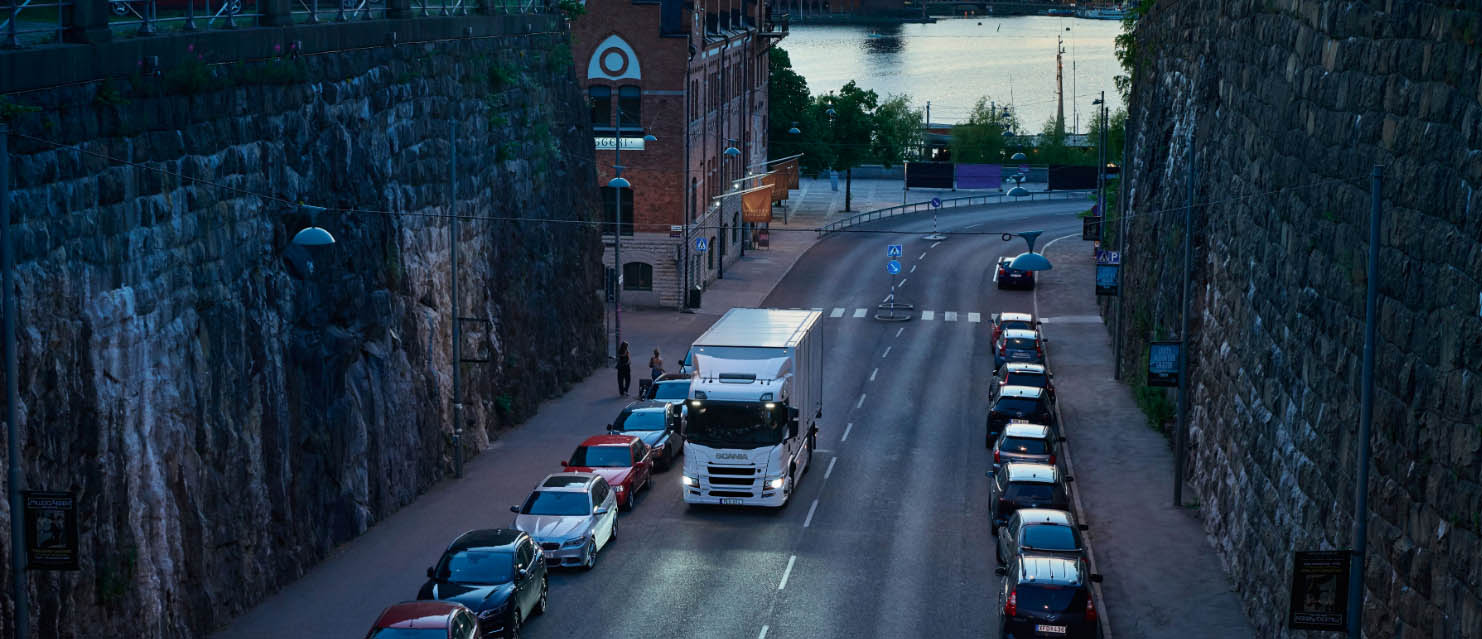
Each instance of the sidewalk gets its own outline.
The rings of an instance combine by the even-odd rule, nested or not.
[[[1121,639],[1246,638],[1255,636],[1238,597],[1193,508],[1175,508],[1172,504],[1173,456],[1167,439],[1149,427],[1128,386],[1113,380],[1111,337],[1098,313],[1093,287],[1094,273],[1090,244],[1075,237],[1051,241],[1043,249],[1056,268],[1039,274],[1035,297],[1036,313],[1043,320],[1068,447],[1067,464],[1094,550],[1094,570],[1104,575],[1101,593],[1113,636]]]

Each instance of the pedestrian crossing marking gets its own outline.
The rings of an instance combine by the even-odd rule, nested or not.
[[[974,312],[968,312],[968,321],[971,323],[981,323],[981,317],[980,313]]]
[[[933,320],[935,315],[934,311],[928,310],[923,310],[921,313],[921,319],[924,321],[929,321]]]
[[[833,309],[830,315],[831,318],[838,318],[842,317],[846,309],[842,307],[837,307]]]
[[[944,321],[951,322],[955,322],[958,318],[958,313],[951,311],[945,311],[944,314]]]
[[[824,308],[815,307],[810,309],[813,311],[820,312],[821,312],[825,310]]]
[[[864,318],[867,313],[867,309],[863,308],[856,308],[853,314],[853,318]]]

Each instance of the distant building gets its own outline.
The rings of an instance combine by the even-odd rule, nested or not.
[[[766,158],[768,48],[783,35],[783,26],[772,22],[768,4],[757,0],[587,0],[586,13],[573,23],[573,55],[578,77],[590,103],[598,177],[608,222],[604,227],[605,261],[611,277],[621,272],[625,305],[681,307],[686,286],[705,285],[741,255],[742,234],[739,197],[715,199]],[[621,136],[621,165],[633,188],[616,194],[605,186],[613,176],[614,147]],[[614,265],[614,226],[620,212],[622,219],[622,265]],[[704,237],[709,250],[697,252],[694,239]],[[741,153],[737,158],[723,154],[732,145]],[[646,134],[655,135],[658,141],[643,143]]]

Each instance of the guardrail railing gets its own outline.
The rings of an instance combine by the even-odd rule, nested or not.
[[[1085,190],[1071,190],[1067,191],[1032,191],[1027,195],[1015,197],[1004,194],[973,195],[941,200],[941,209],[996,204],[1016,204],[1026,202],[1075,199],[1087,197],[1093,191]],[[930,200],[910,203],[864,212],[832,222],[817,229],[818,236],[823,236],[859,224],[871,222],[896,216],[938,210],[932,208]]]
[[[261,17],[257,0],[106,0],[108,11],[108,27],[116,37],[144,36],[173,31],[193,31],[209,29],[229,29],[241,26],[257,26]],[[73,0],[79,2],[91,0]]]
[[[63,8],[71,6],[72,2],[60,0],[43,1],[31,0],[9,0],[5,9],[4,20],[0,24],[0,43],[6,48],[15,48],[26,45],[55,43],[62,41],[62,34],[67,26],[66,19],[68,12]]]

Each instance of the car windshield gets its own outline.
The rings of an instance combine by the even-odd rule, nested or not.
[[[497,585],[510,582],[513,574],[513,551],[466,550],[444,555],[437,568],[436,575],[439,580],[456,583]]]
[[[1006,492],[1006,497],[1012,501],[1022,500],[1040,502],[1048,502],[1054,498],[1054,489],[1052,485],[1041,483],[1011,483]]]
[[[529,496],[521,509],[521,514],[538,515],[571,516],[579,516],[590,515],[591,505],[590,497],[584,492],[550,491],[536,491]]]
[[[1062,551],[1071,551],[1080,549],[1073,529],[1067,526],[1057,525],[1034,525],[1025,527],[1022,534],[1022,541],[1021,546],[1026,549]]]
[[[1035,348],[1035,340],[1030,338],[1005,338],[1005,348],[1010,349],[1026,350]]]
[[[571,466],[584,467],[624,467],[632,465],[629,446],[625,445],[616,445],[612,446],[582,446],[577,448],[569,461]]]
[[[753,448],[781,443],[784,432],[781,417],[787,409],[783,404],[769,409],[758,403],[703,402],[700,406],[691,406],[689,411],[688,428],[685,434],[689,441],[703,446],[732,448]]]
[[[994,407],[994,412],[1007,413],[1019,413],[1028,414],[1033,413],[1039,410],[1039,405],[1037,400],[1032,399],[1008,397],[1003,397],[998,400]]]
[[[688,397],[690,382],[687,380],[677,380],[675,381],[659,382],[656,386],[653,398],[657,400],[682,400]]]
[[[1085,598],[1082,589],[1073,586],[1027,585],[1021,582],[1015,592],[1019,609],[1037,612],[1052,612],[1083,611],[1085,607]]]
[[[1036,387],[1043,387],[1045,380],[1043,374],[1020,372],[1010,372],[1005,378],[1005,385],[1018,385]]]
[[[1040,439],[1036,439],[1016,437],[1005,437],[1000,446],[1000,451],[1006,453],[1041,455],[1049,454],[1046,441]]]
[[[384,628],[376,631],[371,635],[371,639],[444,639],[448,636],[446,628]]]
[[[623,431],[663,430],[666,426],[665,412],[661,410],[644,410],[630,413],[615,424],[616,429]]]
[[[1007,320],[1002,323],[1002,329],[1005,330],[1019,329],[1024,330],[1034,330],[1033,323],[1029,321],[1017,320]]]

